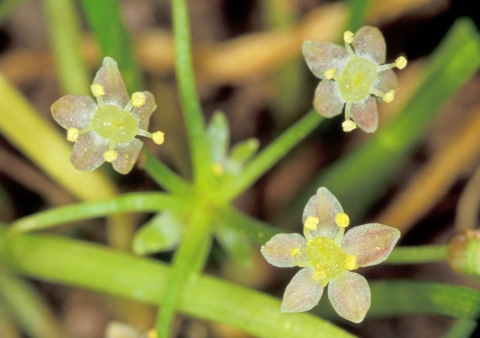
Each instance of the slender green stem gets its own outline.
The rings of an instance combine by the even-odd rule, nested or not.
[[[106,293],[112,295],[133,299],[150,304],[158,305],[158,300],[170,291],[167,287],[172,271],[164,264],[147,259],[141,258],[102,246],[55,236],[41,235],[23,235],[12,239],[2,253],[2,262],[28,276],[54,282]],[[302,337],[353,337],[350,334],[326,321],[307,313],[281,313],[279,299],[209,276],[187,279],[179,302],[179,311],[197,318],[222,323],[236,327],[255,337],[283,337],[287,338]]]
[[[154,157],[151,153],[144,149],[142,150],[146,157],[145,170],[157,184],[173,194],[183,195],[192,190],[189,183],[179,176],[165,165]]]
[[[179,306],[179,302],[187,280],[198,277],[203,269],[210,247],[210,227],[211,223],[210,216],[203,212],[197,210],[193,212],[188,222],[188,230],[174,256],[172,270],[167,285],[167,291],[161,299],[161,306],[157,316],[156,327],[159,338],[169,338],[172,324],[175,314]]]
[[[118,197],[102,201],[81,203],[52,209],[22,218],[13,223],[10,229],[9,234],[14,235],[30,231],[46,229],[51,227],[69,222],[105,216],[113,214],[125,213],[137,211],[148,211],[153,212],[163,210],[172,210],[182,212],[187,206],[183,200],[161,193],[133,193],[122,195]]]
[[[472,337],[473,332],[474,332],[478,325],[478,324],[476,320],[466,319],[458,319],[449,329],[445,335],[444,334],[443,338],[467,338]]]
[[[371,0],[349,0],[348,5],[350,13],[349,14],[349,18],[347,23],[346,30],[350,30],[354,32],[360,28],[364,24],[366,15],[368,11]]]
[[[423,245],[425,246],[402,247],[398,247],[394,249],[388,258],[384,263],[391,264],[417,264],[437,262],[446,262],[447,245]]]
[[[221,188],[220,193],[223,200],[229,201],[235,198],[258,180],[262,175],[282,158],[285,154],[302,140],[320,124],[323,119],[315,110],[312,110],[303,117],[269,145],[256,157],[250,163],[245,169],[240,176],[228,182]]]
[[[62,91],[66,94],[89,94],[90,79],[90,75],[81,53],[81,35],[80,24],[76,14],[75,6],[73,0],[44,0],[44,6],[46,15],[50,38],[57,66]]]
[[[208,146],[205,130],[205,123],[199,99],[196,91],[193,67],[191,46],[190,27],[188,19],[188,9],[186,4],[186,0],[172,0],[173,31],[175,47],[175,66],[178,86],[183,114],[188,136],[193,165],[195,182],[203,189],[213,178],[213,172],[211,167],[210,152]]]

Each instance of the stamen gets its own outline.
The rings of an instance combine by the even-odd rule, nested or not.
[[[312,216],[308,216],[304,223],[304,227],[308,229],[309,230],[316,230],[319,223],[319,218],[317,217]]]
[[[133,107],[133,105],[132,100],[130,100],[123,109],[122,111],[127,112],[131,112],[131,111]]]
[[[386,93],[385,94],[383,98],[383,100],[387,103],[389,103],[393,101],[395,96],[395,91],[393,90],[391,90]]]
[[[151,138],[156,144],[160,145],[164,143],[164,133],[160,131],[154,132],[153,134],[147,131],[139,129],[138,133],[136,134],[138,135]]]
[[[351,117],[351,112],[352,102],[346,102],[345,111],[345,120],[349,120]]]
[[[309,229],[304,227],[303,229],[304,237],[309,241],[314,238],[310,233],[310,230]]]
[[[335,77],[334,76],[336,73],[336,68],[329,68],[331,69],[327,69],[324,73],[325,78],[326,76],[326,79],[330,80]]]
[[[354,35],[351,31],[347,31],[344,33],[344,37],[345,47],[350,57],[356,57],[356,56],[353,50],[350,45],[353,41],[354,39]]]
[[[301,254],[301,253],[299,249],[300,248],[295,248],[297,247],[293,248],[292,249],[290,253],[290,256],[294,257],[296,256],[300,256]]]
[[[378,97],[379,97],[383,98],[385,95],[385,93],[375,88],[370,88],[370,94],[372,94]]]
[[[132,94],[132,100],[131,100],[134,107],[140,107],[145,104],[146,100],[146,97],[144,93],[142,92],[136,92]]]
[[[349,223],[349,218],[347,214],[343,212],[339,212],[335,217],[335,222],[339,228],[340,227],[343,228],[348,227]]]
[[[102,85],[98,84],[92,84],[91,86],[91,90],[93,94],[96,98],[97,99],[98,107],[100,108],[104,106],[104,103],[102,97],[103,96],[105,95],[104,87]]]
[[[398,69],[402,69],[406,67],[407,63],[407,59],[404,57],[402,56],[400,57],[395,60],[395,64]]]
[[[80,134],[80,131],[76,128],[68,128],[67,131],[67,140],[71,142],[76,142]]]
[[[103,156],[106,162],[112,162],[116,160],[118,155],[116,151],[112,150],[108,150],[104,152]]]
[[[337,245],[341,245],[340,244],[343,238],[345,231],[345,227],[339,227],[339,230],[334,240],[334,241]]]
[[[351,254],[348,254],[346,260],[345,264],[345,268],[349,270],[354,270],[358,268],[358,265],[356,260],[356,256]]]
[[[355,122],[349,119],[342,123],[343,131],[345,132],[349,132],[357,128],[357,126]]]

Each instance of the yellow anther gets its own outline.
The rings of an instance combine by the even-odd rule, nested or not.
[[[324,73],[325,78],[326,76],[326,79],[331,80],[334,76],[336,73],[336,68],[329,68],[331,69],[327,69]]]
[[[67,131],[67,140],[71,142],[76,142],[80,134],[80,133],[79,129],[75,128],[68,128]]]
[[[395,96],[395,91],[393,90],[388,91],[383,97],[383,100],[387,103],[389,103],[393,101]]]
[[[349,132],[357,128],[357,126],[355,122],[349,119],[342,123],[343,131],[345,132]]]
[[[146,98],[145,94],[142,92],[136,92],[132,94],[132,103],[134,107],[140,107],[145,104]]]
[[[402,69],[406,67],[407,63],[407,59],[405,57],[401,56],[395,60],[395,64],[398,69]]]
[[[322,270],[318,270],[314,272],[312,278],[314,279],[312,280],[318,281],[322,280],[326,278],[326,273]]]
[[[219,177],[223,175],[224,171],[224,169],[222,165],[218,163],[214,163],[212,167],[214,174]]]
[[[308,216],[304,223],[304,227],[307,229],[312,230],[316,230],[319,223],[319,218],[317,217],[312,216]]]
[[[104,87],[102,85],[98,84],[92,84],[91,86],[91,90],[94,96],[96,97],[100,97],[104,95],[105,95]]]
[[[349,223],[349,218],[347,214],[343,212],[339,212],[335,217],[335,223],[336,223],[338,227],[342,227],[343,228],[348,227]]]
[[[112,150],[108,150],[103,153],[104,160],[108,162],[112,162],[116,160],[118,155],[116,151]]]
[[[290,256],[294,257],[302,255],[301,254],[300,249],[298,248],[293,248],[290,252]]]
[[[345,268],[349,270],[354,270],[358,268],[358,265],[356,260],[356,256],[351,254],[348,254],[346,258],[345,264]]]
[[[152,139],[154,142],[155,143],[159,145],[163,144],[165,139],[164,136],[165,134],[163,132],[159,131],[152,133]]]
[[[147,338],[157,338],[157,330],[155,329],[150,329],[147,333]]]
[[[344,41],[347,43],[351,44],[353,42],[354,38],[354,33],[353,33],[350,31],[346,31],[344,34]]]

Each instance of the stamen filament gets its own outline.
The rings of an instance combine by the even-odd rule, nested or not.
[[[130,112],[132,110],[133,106],[132,100],[130,100],[123,109],[124,112]]]
[[[348,102],[347,100],[345,108],[345,120],[350,120],[351,116],[351,112],[352,102]]]
[[[101,108],[105,105],[104,104],[102,97],[98,96],[100,97],[96,97],[97,101],[97,104],[99,108]]]
[[[304,227],[303,231],[304,235],[304,236],[307,240],[308,241],[314,238],[310,233],[310,230],[309,229]]]
[[[351,31],[347,31],[344,33],[344,37],[345,47],[350,57],[355,57],[356,59],[356,56],[353,50],[350,45],[353,41],[354,39],[354,35]]]
[[[377,72],[379,72],[389,69],[395,68],[396,66],[396,64],[395,63],[391,63],[389,64],[379,65],[375,66],[377,67]]]
[[[293,259],[295,263],[297,266],[305,268],[309,267],[313,267],[313,264],[309,261],[301,261],[296,257],[298,256],[293,256]]]
[[[345,231],[345,227],[339,227],[339,230],[334,240],[334,241],[337,245],[341,245],[340,244],[343,238]]]

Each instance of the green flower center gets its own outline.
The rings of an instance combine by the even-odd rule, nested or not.
[[[324,278],[328,280],[336,277],[346,270],[347,255],[345,251],[331,239],[326,237],[316,237],[308,241],[306,248],[306,254],[309,260],[317,271],[321,272],[322,275],[325,274]]]
[[[98,133],[101,136],[110,140],[114,140],[118,143],[125,143],[130,141],[139,133],[138,124],[134,117],[129,112],[123,111],[117,107],[112,105],[107,105],[97,109],[91,125],[94,131]]]
[[[362,100],[368,95],[370,94],[370,89],[376,79],[377,73],[377,68],[375,63],[359,57],[355,58],[351,58],[342,71],[342,75],[338,77],[338,83],[340,92],[345,101],[353,102]]]

